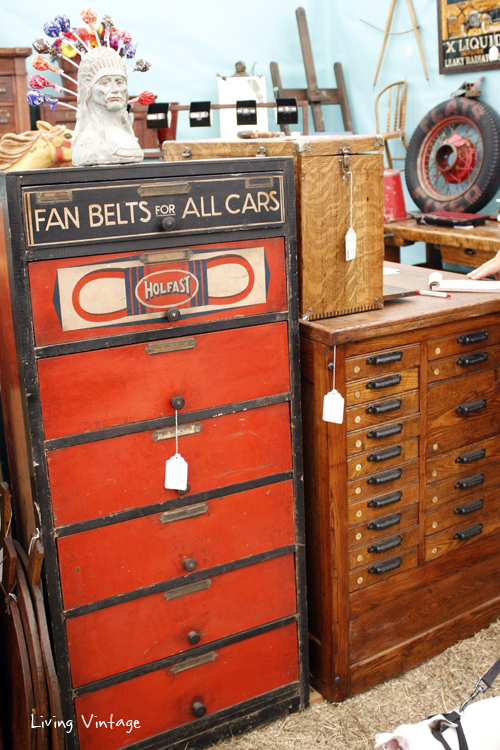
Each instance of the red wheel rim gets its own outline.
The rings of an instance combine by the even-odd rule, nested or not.
[[[438,122],[429,132],[424,141],[419,155],[418,166],[419,180],[422,187],[430,197],[440,200],[456,199],[468,191],[477,179],[484,160],[484,149],[482,136],[478,128],[469,118],[453,115]]]

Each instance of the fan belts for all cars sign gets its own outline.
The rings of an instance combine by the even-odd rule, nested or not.
[[[452,0],[438,0],[438,18],[440,49],[440,73],[457,73],[463,70],[468,72],[500,67],[500,0]]]

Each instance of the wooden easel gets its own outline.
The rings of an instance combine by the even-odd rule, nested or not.
[[[407,3],[411,19],[414,33],[417,41],[426,79],[429,80],[429,76],[422,44],[418,25],[414,9],[412,4],[412,0],[407,0]],[[385,30],[381,52],[379,58],[374,80],[373,85],[375,87],[377,79],[389,33],[396,3],[397,0],[391,0],[391,2]]]
[[[316,74],[305,12],[304,8],[298,7],[296,13],[300,40],[307,82],[307,89],[287,89],[283,88],[277,61],[269,63],[275,98],[283,98],[292,97],[298,100],[307,100],[311,106],[314,128],[316,132],[325,132],[322,104],[340,104],[344,127],[346,131],[354,132],[351,115],[341,63],[334,63],[334,71],[337,88],[333,89],[319,89]],[[281,125],[281,130],[287,134],[291,131],[288,125]]]

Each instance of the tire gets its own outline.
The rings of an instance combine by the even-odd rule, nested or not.
[[[476,212],[492,199],[500,186],[500,117],[491,107],[477,100],[458,97],[441,103],[432,109],[421,121],[413,134],[408,147],[405,169],[407,187],[412,198],[418,207],[426,213],[438,210],[454,212]]]

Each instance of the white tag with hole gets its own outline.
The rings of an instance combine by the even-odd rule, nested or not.
[[[186,490],[187,488],[188,465],[184,458],[178,453],[177,453],[166,461],[165,481],[164,485],[166,489],[182,490]]]
[[[356,233],[352,227],[350,227],[346,235],[345,239],[346,257],[346,261],[353,260],[356,256]]]
[[[334,389],[324,396],[323,412],[323,420],[332,423],[342,424],[344,411],[344,399],[337,390]]]

